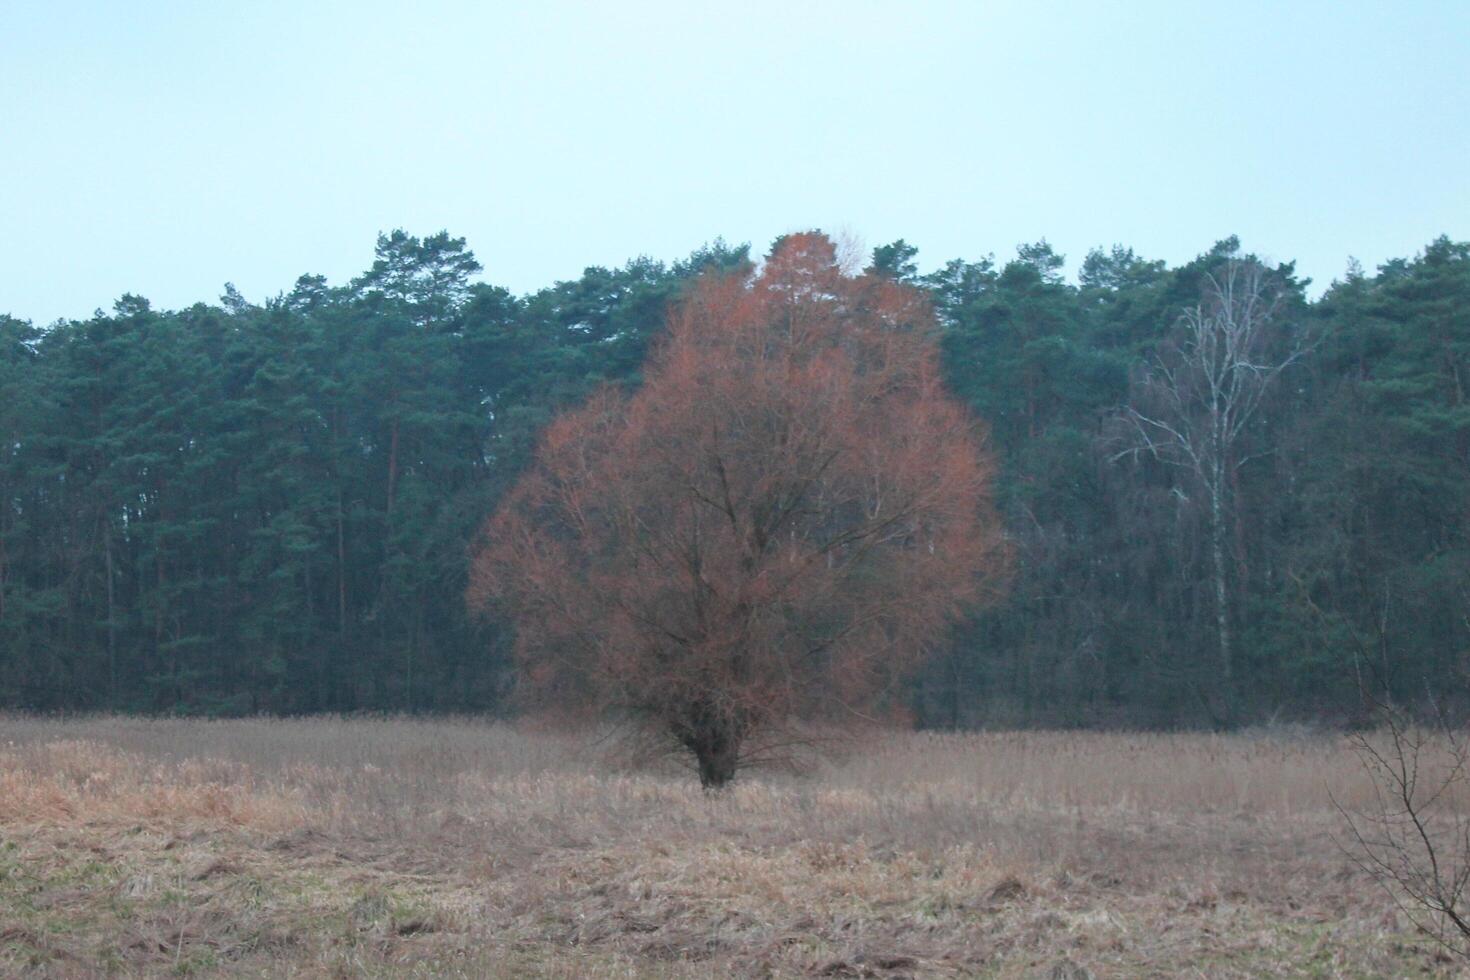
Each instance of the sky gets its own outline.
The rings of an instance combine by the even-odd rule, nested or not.
[[[41,324],[87,316],[131,291],[166,309],[217,299],[226,280],[258,303],[312,272],[339,284],[368,268],[379,231],[463,235],[484,266],[483,280],[523,293],[643,254],[670,261],[719,236],[764,251],[777,234],[816,227],[876,246],[901,237],[918,247],[923,271],[952,258],[1011,257],[1017,244],[1047,238],[1075,271],[1089,248],[1123,243],[1145,257],[1185,262],[1228,234],[1326,286],[1354,256],[1366,267],[1416,252],[1437,235],[1470,238],[1470,1],[1438,2],[893,2],[443,2],[0,0],[0,311]]]

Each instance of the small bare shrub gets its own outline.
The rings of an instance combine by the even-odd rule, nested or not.
[[[1470,746],[1466,734],[1437,713],[1432,724],[1418,724],[1406,712],[1390,704],[1380,703],[1381,730],[1353,735],[1350,742],[1372,784],[1372,796],[1364,806],[1352,809],[1339,805],[1348,827],[1348,851],[1358,866],[1386,888],[1411,921],[1451,953],[1470,961],[1470,807],[1470,784],[1467,780]]]

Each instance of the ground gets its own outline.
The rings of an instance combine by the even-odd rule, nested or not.
[[[867,734],[797,772],[746,773],[723,795],[705,795],[692,775],[668,763],[639,764],[612,742],[480,722],[352,719],[212,721],[0,717],[0,974],[21,976],[826,977],[1388,977],[1461,975],[1342,849],[1342,819],[1331,802],[1364,803],[1370,787],[1343,739],[1329,735]]]

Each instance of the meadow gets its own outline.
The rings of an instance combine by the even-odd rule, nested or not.
[[[747,772],[724,794],[708,795],[672,760],[641,761],[619,742],[467,719],[166,720],[0,716],[0,976],[845,977],[1451,977],[1459,967],[1410,925],[1389,896],[1352,863],[1333,798],[1349,808],[1367,804],[1372,787],[1343,737],[1325,734],[872,733],[851,738],[794,771]]]

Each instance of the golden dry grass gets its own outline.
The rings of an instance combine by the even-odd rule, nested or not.
[[[1137,977],[1449,976],[1456,967],[1410,930],[1387,896],[1360,874],[1333,841],[1342,828],[1327,793],[1352,806],[1371,789],[1343,739],[1330,736],[1117,735],[1045,733],[867,736],[800,776],[756,773],[714,798],[678,769],[621,764],[606,743],[479,722],[345,719],[230,721],[0,718],[0,974],[68,977],[109,975],[590,977],[849,976]]]

